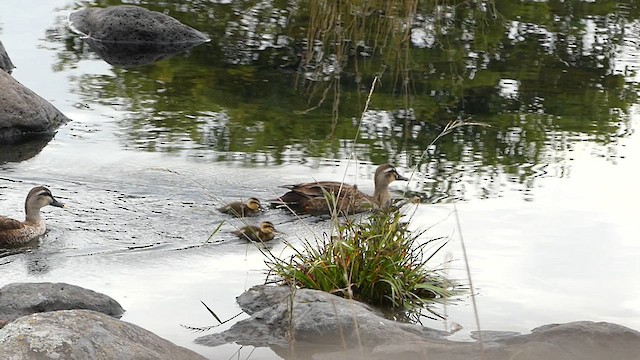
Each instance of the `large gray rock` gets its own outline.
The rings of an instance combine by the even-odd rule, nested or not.
[[[23,316],[35,313],[60,310],[83,309],[98,311],[110,316],[119,317],[125,312],[117,301],[103,294],[73,285],[62,283],[12,283],[0,288],[0,320],[11,321]]]
[[[70,120],[59,111],[50,103],[17,81],[6,72],[0,70],[0,143],[9,143],[32,137],[52,137],[59,126]]]
[[[174,344],[138,326],[90,310],[65,310],[28,315],[13,321],[0,330],[0,357],[4,360],[16,360],[73,359],[110,360],[117,359],[158,360],[164,359],[171,360],[201,360],[206,358],[192,351]]]
[[[136,6],[123,5],[104,8],[88,8],[72,13],[69,17],[72,27],[76,30],[95,40],[107,42],[150,43],[181,43],[185,42],[200,43],[210,40],[207,35],[190,27],[167,15]]]
[[[531,334],[492,331],[483,333],[483,350],[478,342],[459,342],[447,340],[444,332],[416,325],[392,322],[381,317],[365,305],[322,292],[302,289],[296,290],[292,298],[291,288],[257,285],[237,298],[240,306],[251,318],[240,321],[224,332],[196,338],[196,343],[212,346],[233,342],[244,345],[267,346],[285,358],[291,356],[291,344],[295,346],[295,355],[299,358],[319,360],[328,359],[409,359],[452,360],[485,359],[500,360],[515,359],[538,360],[589,360],[612,359],[640,360],[640,332],[619,325],[584,321],[562,324],[548,325],[534,329]]]
[[[399,341],[418,341],[426,339],[441,341],[449,333],[416,325],[395,322],[382,317],[365,304],[336,296],[318,290],[300,289],[295,292],[293,303],[291,299],[291,289],[286,287],[266,286],[255,286],[239,296],[237,300],[240,307],[253,317],[238,322],[225,332],[204,336],[196,339],[196,343],[214,346],[229,342],[258,346],[287,346],[289,334],[294,333],[297,344],[341,344],[343,340],[350,344],[358,342],[364,346],[372,346],[387,342],[392,343]],[[293,306],[291,316],[289,310]]]
[[[11,61],[1,41],[0,42],[0,69],[1,69],[10,74],[15,67]]]

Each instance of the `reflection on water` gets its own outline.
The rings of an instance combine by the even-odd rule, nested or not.
[[[233,345],[211,349],[192,344],[195,335],[180,328],[178,324],[211,325],[200,299],[225,318],[239,312],[233,298],[250,286],[264,281],[264,259],[259,250],[233,237],[230,232],[243,223],[215,212],[220,204],[253,196],[266,200],[282,193],[278,185],[313,180],[346,180],[371,193],[374,164],[392,161],[403,175],[417,169],[408,187],[392,185],[394,196],[419,196],[423,201],[414,214],[415,226],[457,240],[449,202],[458,202],[484,325],[492,329],[526,331],[544,323],[588,319],[616,322],[639,329],[637,304],[640,294],[627,286],[639,277],[633,215],[638,213],[636,161],[640,54],[640,11],[633,1],[494,2],[501,16],[476,19],[476,9],[465,3],[433,9],[423,3],[410,25],[410,93],[403,99],[391,71],[380,74],[381,55],[366,43],[341,64],[343,72],[336,79],[335,53],[314,48],[325,75],[317,78],[303,61],[309,16],[305,3],[234,1],[144,2],[149,9],[163,11],[211,35],[213,41],[166,60],[130,69],[113,68],[96,57],[82,40],[65,29],[64,16],[79,6],[65,0],[44,4],[3,0],[0,4],[3,42],[18,67],[13,75],[72,118],[51,141],[24,157],[0,148],[0,214],[20,217],[26,191],[36,184],[48,185],[70,209],[43,212],[50,230],[33,249],[0,249],[0,286],[11,281],[67,281],[112,295],[128,310],[124,318],[212,358],[229,357],[238,349]],[[283,250],[285,243],[325,232],[326,222],[299,221],[284,212],[272,210],[263,215],[284,233],[270,245],[275,254]],[[487,123],[491,127],[463,127],[427,149],[449,120],[457,118]],[[474,326],[470,308],[463,304],[448,310],[452,320],[464,325],[463,339]],[[463,279],[456,241],[451,241],[452,272]],[[382,75],[367,112],[361,115],[375,75]],[[609,294],[612,304],[604,304],[583,289]],[[271,358],[274,353],[260,349],[251,358]],[[325,89],[340,84],[339,101]],[[207,242],[213,230],[224,220],[220,233]],[[98,5],[117,5],[120,1],[97,1]],[[353,151],[358,162],[347,162]],[[23,14],[10,10],[27,6]]]
[[[608,5],[593,4],[577,14],[568,10],[580,0],[548,8],[525,3],[514,6],[495,6],[501,17],[484,22],[484,29],[474,22],[459,22],[442,19],[479,16],[472,7],[445,7],[434,13],[430,5],[420,6],[412,28],[411,100],[403,108],[394,100],[395,80],[384,76],[374,94],[373,109],[365,113],[359,131],[357,126],[378,60],[374,51],[366,58],[345,60],[338,120],[328,123],[336,103],[318,101],[316,91],[307,87],[323,86],[321,80],[298,88],[299,77],[286,70],[301,66],[305,32],[297,29],[307,19],[305,9],[240,1],[210,7],[198,1],[191,1],[168,9],[171,15],[212,35],[213,41],[194,49],[189,55],[134,69],[113,69],[109,75],[85,73],[76,79],[73,90],[84,102],[115,106],[125,111],[119,122],[121,147],[221,161],[237,161],[265,166],[274,164],[297,163],[309,157],[347,158],[352,152],[360,159],[379,163],[388,161],[415,165],[437,183],[418,190],[430,194],[424,198],[469,198],[457,185],[462,177],[475,177],[481,198],[500,194],[488,186],[504,174],[504,179],[530,189],[541,166],[551,166],[556,174],[566,173],[566,158],[573,142],[586,140],[600,142],[615,159],[618,138],[628,135],[628,109],[637,99],[637,83],[626,81],[634,68],[621,64],[621,59],[638,56],[638,12],[625,2],[603,2],[617,5],[622,16],[608,12]],[[83,42],[66,29],[49,40],[66,42],[67,47],[58,53],[59,69],[73,68],[79,59],[91,57]],[[467,118],[488,124],[490,128],[466,128],[442,139],[426,158],[421,156],[449,119]],[[547,22],[521,15],[532,11],[551,21]],[[364,86],[351,86],[353,70]],[[152,10],[168,10],[148,3]],[[116,5],[116,1],[104,1],[103,5]]]
[[[88,44],[90,49],[106,62],[112,65],[125,67],[132,66],[138,66],[150,64],[186,51],[198,44],[191,43],[161,44],[145,43],[119,43],[105,42],[86,37],[83,40]]]

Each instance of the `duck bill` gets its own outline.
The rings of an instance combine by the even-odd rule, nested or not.
[[[62,203],[55,199],[54,199],[52,203],[50,204],[51,206],[63,208],[66,207],[65,204]]]
[[[396,179],[394,180],[401,181],[409,181],[409,179],[399,174],[396,174]]]

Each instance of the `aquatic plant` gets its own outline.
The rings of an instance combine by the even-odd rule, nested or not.
[[[337,226],[335,235],[326,235],[314,241],[303,240],[301,249],[290,246],[294,253],[288,258],[271,257],[267,262],[271,274],[277,282],[299,287],[322,290],[337,295],[375,305],[387,306],[416,313],[427,307],[431,303],[445,299],[459,293],[459,287],[452,281],[443,276],[441,269],[428,266],[433,258],[446,244],[448,240],[440,237],[422,241],[423,231],[411,231],[401,211],[395,207],[371,213],[367,216],[346,218]]]

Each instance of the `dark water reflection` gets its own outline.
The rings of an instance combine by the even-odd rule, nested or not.
[[[149,9],[164,11],[211,36],[213,40],[192,50],[190,54],[134,69],[114,69],[111,75],[84,74],[76,79],[75,91],[84,103],[117,106],[128,114],[118,122],[121,146],[146,151],[176,153],[219,161],[234,161],[241,154],[242,161],[260,165],[295,164],[309,157],[344,158],[353,151],[359,159],[376,163],[388,161],[410,165],[421,164],[419,169],[437,182],[440,192],[456,191],[445,182],[460,173],[473,174],[480,181],[495,181],[496,174],[509,173],[508,179],[529,188],[541,166],[561,166],[574,141],[595,141],[607,148],[608,155],[615,159],[617,139],[629,135],[628,108],[637,100],[637,84],[631,80],[638,64],[620,61],[621,56],[638,56],[638,10],[633,2],[615,1],[588,3],[576,0],[544,6],[528,2],[495,1],[498,17],[465,5],[442,8],[442,18],[426,3],[412,23],[410,89],[402,102],[394,96],[400,92],[389,70],[381,79],[383,84],[376,88],[370,112],[365,113],[359,133],[357,126],[379,59],[374,53],[360,62],[349,61],[340,76],[340,100],[336,109],[331,98],[321,103],[319,93],[339,75],[329,72],[324,80],[313,81],[298,71],[303,64],[308,10],[305,2],[261,3],[238,1],[213,5],[209,2],[181,1],[170,4],[150,1],[144,3]],[[49,40],[65,42],[66,50],[59,53],[58,70],[73,67],[79,59],[94,57],[80,38],[63,29]],[[490,128],[465,128],[441,140],[427,157],[421,157],[427,146],[450,119],[467,118],[488,124]],[[117,1],[97,1],[100,6],[121,4]],[[462,193],[444,195],[465,197]]]

